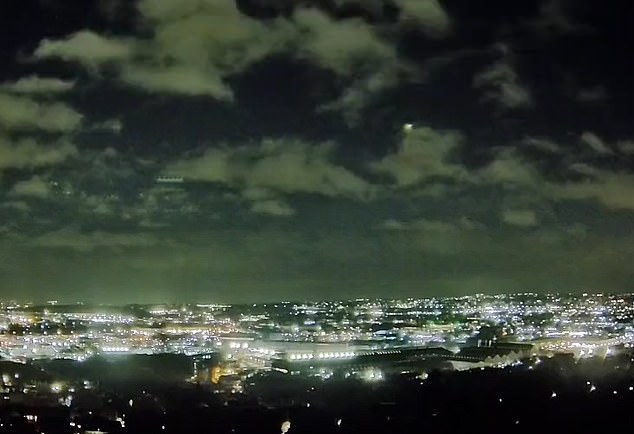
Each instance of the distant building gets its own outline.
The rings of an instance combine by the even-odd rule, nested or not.
[[[207,383],[218,383],[218,362],[219,362],[217,354],[210,353],[208,354],[201,354],[193,358],[193,376],[197,382],[202,384]]]

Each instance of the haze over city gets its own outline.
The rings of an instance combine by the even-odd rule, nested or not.
[[[137,302],[242,302],[380,297],[419,297],[514,292],[626,292],[632,289],[634,186],[632,11],[629,2],[568,1],[358,0],[299,1],[285,0],[145,0],[133,1],[27,0],[0,5],[0,294],[4,300],[120,303]]]

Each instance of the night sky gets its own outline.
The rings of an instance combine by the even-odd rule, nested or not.
[[[4,0],[0,7],[0,299],[122,302],[225,302],[445,295],[518,291],[631,291],[634,273],[634,10],[632,1],[539,0],[190,0]],[[157,176],[184,177],[184,183],[156,183]]]

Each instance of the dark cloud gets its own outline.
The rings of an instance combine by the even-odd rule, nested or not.
[[[12,82],[6,82],[0,85],[0,89],[9,92],[27,94],[53,94],[72,90],[75,85],[75,81],[68,81],[57,78],[41,77],[35,75],[31,75]]]
[[[19,96],[0,93],[0,126],[6,130],[20,130],[24,131],[33,130],[40,130],[48,132],[67,132],[75,130],[79,127],[82,121],[82,115],[65,103],[59,102],[48,102],[40,101],[24,96]]]
[[[284,194],[303,193],[311,193],[334,197],[341,196],[355,198],[367,198],[372,194],[372,188],[366,181],[349,170],[333,161],[334,145],[329,143],[314,145],[291,139],[275,140],[270,139],[253,146],[215,148],[208,150],[202,155],[173,162],[166,170],[166,173],[184,177],[189,180],[204,181],[226,185],[238,189],[262,189]]]
[[[12,189],[10,190],[9,194],[17,196],[29,196],[34,197],[45,198],[49,195],[51,191],[49,183],[42,179],[38,176],[35,176],[27,180],[20,181],[13,185]]]
[[[0,135],[0,170],[11,168],[33,168],[57,164],[65,161],[78,153],[76,146],[69,142],[63,140],[54,142],[49,144],[40,142],[34,138],[26,138],[14,139]]]
[[[521,83],[518,75],[513,66],[507,61],[503,60],[493,64],[477,74],[474,78],[474,87],[484,90],[483,101],[496,103],[503,109],[513,109],[530,107],[532,104],[532,98],[529,90]]]

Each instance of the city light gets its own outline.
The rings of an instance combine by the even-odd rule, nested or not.
[[[281,426],[281,433],[284,434],[288,433],[291,427],[291,422],[289,421],[284,421]]]

